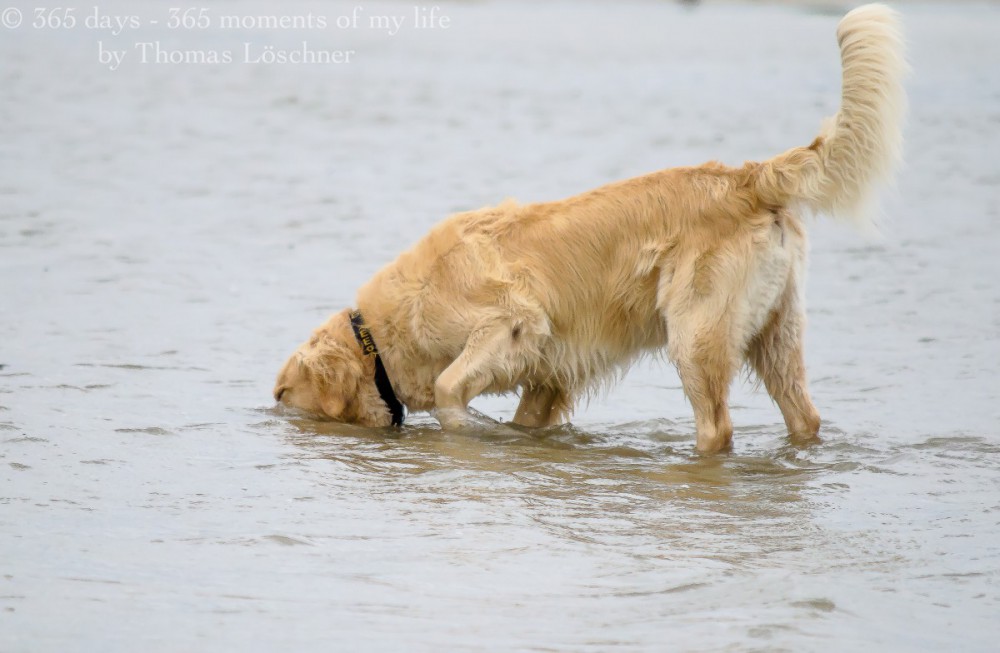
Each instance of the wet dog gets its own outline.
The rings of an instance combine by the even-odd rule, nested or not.
[[[757,374],[780,409],[791,437],[810,439],[817,435],[821,420],[808,394],[802,347],[804,320],[802,296],[807,237],[803,217],[817,211],[848,219],[860,215],[875,185],[888,177],[899,156],[904,98],[901,80],[905,67],[895,13],[881,5],[866,5],[847,14],[837,28],[843,66],[841,107],[810,145],[789,150],[773,158],[733,168],[714,162],[695,167],[669,169],[602,187],[561,201],[523,205],[512,202],[451,216],[359,289],[356,309],[336,313],[296,350],[279,374],[274,392],[276,401],[336,420],[370,426],[401,424],[404,410],[433,410],[444,429],[469,425],[468,401],[483,393],[521,392],[514,423],[539,428],[566,420],[578,399],[646,353],[664,348],[676,367],[695,414],[698,451],[713,452],[729,447],[733,433],[727,403],[731,379],[745,363]]]

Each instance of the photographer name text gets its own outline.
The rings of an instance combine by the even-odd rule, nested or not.
[[[310,12],[302,14],[240,14],[203,7],[166,7],[156,16],[124,15],[107,13],[97,6],[90,9],[37,7],[23,10],[11,7],[0,12],[0,26],[7,29],[60,31],[81,29],[91,31],[101,36],[96,42],[97,62],[114,71],[129,63],[144,65],[214,65],[235,64],[258,65],[337,65],[354,63],[358,57],[358,49],[341,49],[330,43],[329,34],[354,30],[366,30],[392,37],[404,30],[448,30],[452,20],[437,6],[413,6],[409,13],[390,14],[369,10],[359,5],[342,14],[326,15]],[[211,32],[239,32],[253,32],[253,38],[241,41],[238,46],[211,47]],[[309,31],[317,36],[295,41],[268,42],[267,33]],[[186,38],[179,44],[169,36],[205,32],[205,38]],[[138,37],[144,31],[157,33],[144,39]]]

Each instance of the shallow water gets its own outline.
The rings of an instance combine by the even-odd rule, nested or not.
[[[850,650],[873,643],[883,650],[994,650],[1000,630],[1000,257],[996,257],[1000,195],[1000,86],[993,68],[1000,11],[994,4],[905,6],[913,69],[907,165],[884,207],[893,222],[880,240],[823,220],[813,225],[807,353],[814,399],[824,418],[823,443],[799,448],[786,441],[780,415],[762,392],[741,381],[733,397],[734,452],[709,458],[695,456],[692,416],[670,366],[649,361],[580,411],[571,425],[517,437],[442,433],[429,416],[416,415],[402,431],[374,431],[305,420],[272,408],[269,393],[276,369],[294,346],[329,313],[351,304],[356,286],[448,212],[500,201],[549,199],[668,165],[765,157],[810,138],[837,103],[836,14],[770,7],[710,6],[687,12],[670,3],[482,3],[444,6],[452,28],[435,32],[167,30],[155,4],[101,3],[107,14],[141,13],[145,27],[116,37],[89,30],[5,30],[0,37],[0,571],[0,651],[352,650],[365,651]],[[97,64],[96,41],[120,47],[155,39],[186,49],[309,42],[358,50],[350,66],[143,65],[129,59],[114,73]],[[493,418],[510,418],[515,400],[491,397],[474,404]],[[282,3],[286,13],[338,15],[332,4]],[[274,4],[239,3],[245,15],[274,14]],[[385,13],[409,14],[412,5],[379,3]]]

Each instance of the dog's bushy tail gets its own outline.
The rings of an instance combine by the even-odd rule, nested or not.
[[[882,4],[869,4],[853,10],[842,19],[837,30],[843,69],[842,98],[839,113],[827,120],[820,134],[810,146],[795,148],[760,164],[754,176],[757,193],[763,201],[777,205],[796,203],[837,217],[863,223],[871,219],[868,209],[870,196],[878,182],[887,181],[900,157],[902,141],[901,131],[906,102],[902,82],[907,69],[896,12]]]

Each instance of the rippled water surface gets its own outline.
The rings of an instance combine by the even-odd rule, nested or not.
[[[824,419],[823,443],[800,448],[787,442],[779,413],[753,384],[738,382],[733,399],[734,452],[712,458],[695,455],[692,415],[670,366],[648,361],[579,412],[570,426],[512,436],[442,433],[431,417],[417,414],[403,430],[373,431],[303,419],[272,409],[269,391],[279,364],[312,327],[351,302],[358,285],[447,213],[514,197],[525,201],[556,198],[653,169],[717,158],[736,163],[807,142],[838,103],[839,71],[834,31],[839,12],[717,4],[686,11],[671,3],[488,2],[444,5],[451,29],[386,35],[372,30],[168,30],[156,3],[102,3],[107,14],[141,14],[144,27],[116,36],[92,30],[4,29],[0,43],[0,651],[336,650],[341,651],[692,651],[995,650],[1000,632],[1000,279],[1000,83],[995,73],[1000,13],[995,4],[904,5],[913,69],[907,164],[884,208],[892,223],[878,240],[822,220],[813,225],[807,352],[814,398]],[[154,41],[185,50],[302,43],[357,50],[356,60],[345,66],[142,64],[132,55],[113,73],[97,61],[98,48]],[[283,13],[336,16],[352,9],[344,3],[281,3]],[[509,420],[516,400],[490,397],[474,405],[489,416]],[[275,14],[275,3],[207,3],[248,15]],[[412,5],[378,2],[380,12],[409,15]]]

